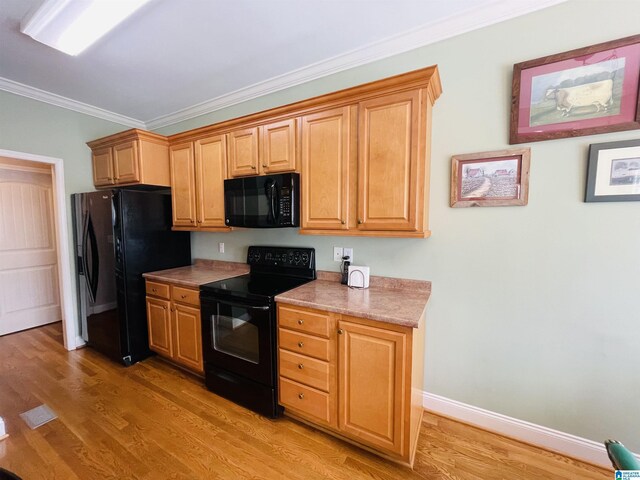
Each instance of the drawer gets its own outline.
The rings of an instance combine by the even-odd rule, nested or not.
[[[280,328],[278,342],[279,347],[290,351],[317,358],[321,360],[330,361],[330,340],[291,330]]]
[[[332,422],[330,395],[309,387],[281,377],[280,380],[280,402],[285,408],[289,408],[293,411],[297,411],[307,415],[318,419],[324,423],[331,424]]]
[[[329,390],[329,363],[302,355],[279,349],[279,372],[280,376],[285,377],[303,384],[328,392]]]
[[[200,307],[199,290],[195,290],[176,286],[172,286],[172,299],[176,302],[183,303]]]
[[[146,294],[166,299],[170,299],[170,288],[168,284],[165,284],[147,280],[146,283]]]
[[[286,305],[279,304],[278,309],[278,318],[279,326],[302,332],[329,338],[329,334],[331,325],[331,318],[328,313],[317,311],[309,311]]]

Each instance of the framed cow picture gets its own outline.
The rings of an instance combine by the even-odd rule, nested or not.
[[[629,37],[515,64],[513,70],[510,139],[511,144],[596,134],[640,128],[640,34]]]
[[[528,192],[530,161],[530,148],[524,148],[458,155],[452,156],[451,171],[451,184],[450,207],[490,206],[528,205]]]

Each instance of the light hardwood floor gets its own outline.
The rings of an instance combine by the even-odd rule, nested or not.
[[[325,479],[434,479],[612,479],[613,473],[447,419],[426,413],[422,426],[414,470],[395,465],[314,429],[286,418],[274,421],[258,416],[207,391],[199,379],[152,358],[128,368],[121,367],[88,348],[68,353],[63,349],[60,324],[56,324],[0,338],[0,416],[4,417],[10,437],[0,442],[0,466],[16,472],[25,480],[54,479],[74,480],[109,479],[285,479],[302,480]],[[31,431],[18,414],[45,402],[60,418]]]

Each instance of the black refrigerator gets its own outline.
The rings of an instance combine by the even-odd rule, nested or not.
[[[191,264],[190,232],[172,232],[171,198],[168,191],[148,191],[128,189],[114,189],[72,195],[79,310],[82,336],[88,346],[127,366],[150,356],[146,315],[145,284],[142,273],[187,265]]]

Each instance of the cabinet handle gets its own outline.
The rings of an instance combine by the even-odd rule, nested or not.
[[[165,305],[163,305],[163,309],[166,310],[167,308],[167,306]]]
[[[342,329],[338,329],[337,333],[340,335],[342,335],[344,333]]]
[[[173,308],[169,309],[173,312],[175,312],[175,308]]]
[[[298,342],[298,347],[302,348],[304,345],[305,344],[301,341]]]
[[[360,219],[358,219],[357,222],[358,224],[362,224],[364,222]]]
[[[252,165],[251,168],[251,169],[255,170],[256,168],[257,167]]]
[[[202,224],[202,221],[200,220],[197,221],[198,224]]]
[[[264,168],[267,168],[267,165],[266,164],[262,164],[263,169]]]
[[[302,370],[304,367],[305,366],[301,363],[299,363],[298,366],[298,368]]]
[[[347,223],[346,222],[345,220],[341,220],[341,224],[343,225]]]
[[[157,292],[157,289],[156,288],[152,288],[152,292],[155,293]]]
[[[183,299],[187,298],[187,296],[188,295],[184,294],[182,295],[181,296],[182,300]]]
[[[305,320],[299,319],[298,318],[297,322],[299,325],[303,325],[304,321]]]
[[[299,393],[298,396],[298,398],[302,400],[303,398],[304,400],[304,393]]]

